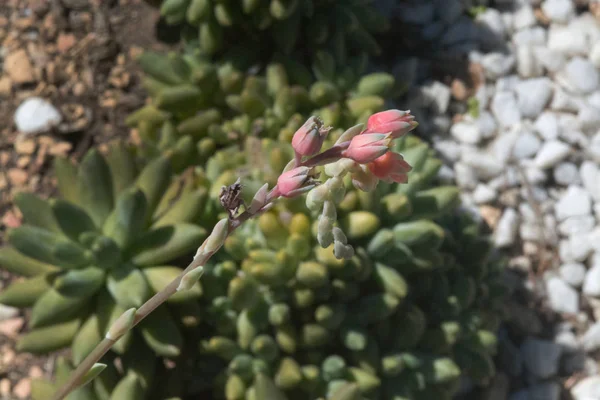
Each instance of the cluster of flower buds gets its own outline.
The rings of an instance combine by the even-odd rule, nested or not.
[[[372,115],[368,120],[366,129],[362,124],[351,128],[343,133],[332,148],[318,155],[326,135],[331,128],[324,128],[322,123],[318,118],[312,117],[295,133],[292,142],[296,155],[295,168],[283,173],[279,178],[277,186],[280,196],[291,197],[309,190],[306,201],[308,208],[320,213],[318,224],[318,240],[321,246],[326,247],[334,244],[334,253],[337,258],[351,258],[354,253],[341,229],[335,226],[337,215],[335,204],[340,202],[346,192],[342,179],[347,173],[351,174],[353,185],[360,190],[369,191],[374,190],[379,181],[407,183],[407,174],[412,168],[401,155],[389,150],[393,140],[406,134],[418,125],[409,111],[389,110]],[[321,159],[316,165],[325,164],[325,174],[330,177],[323,185],[315,186],[314,168],[309,160],[301,162],[305,156],[314,156],[312,160]]]

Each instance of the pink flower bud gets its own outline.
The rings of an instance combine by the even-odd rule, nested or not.
[[[292,145],[296,153],[302,156],[308,156],[313,155],[319,152],[327,134],[330,129],[322,129],[323,122],[314,116],[308,119],[295,133],[292,139]]]
[[[389,182],[406,183],[408,179],[407,173],[411,171],[412,167],[406,162],[400,154],[392,152],[388,152],[368,164],[370,171],[379,179]]]
[[[370,162],[383,155],[388,151],[390,142],[392,138],[389,134],[375,133],[366,133],[354,137],[351,141],[348,148],[342,153],[343,156],[351,159],[361,164],[365,164]]]
[[[373,133],[378,132],[391,134],[392,138],[397,138],[402,136],[409,132],[418,126],[418,124],[410,113],[410,111],[403,111],[394,109],[376,113],[369,117],[367,124],[367,129],[364,133]]]
[[[280,175],[277,182],[277,194],[284,197],[293,197],[311,187],[312,189],[314,176],[314,169],[309,167],[301,166],[302,167],[297,167]]]

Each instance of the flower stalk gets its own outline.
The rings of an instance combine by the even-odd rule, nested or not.
[[[335,255],[340,258],[351,258],[355,251],[347,242],[346,236],[340,228],[335,225],[337,217],[335,205],[343,196],[345,189],[341,178],[348,172],[370,174],[364,177],[370,184],[354,183],[360,190],[372,190],[379,180],[407,181],[399,177],[410,169],[400,156],[382,160],[374,167],[366,166],[388,153],[390,141],[416,127],[409,112],[392,110],[370,117],[368,130],[359,125],[348,129],[332,147],[317,154],[330,128],[323,128],[321,121],[312,116],[299,130],[293,144],[295,156],[281,174],[276,185],[267,193],[268,186],[264,185],[258,190],[249,206],[245,206],[240,196],[241,186],[239,179],[233,184],[221,189],[220,202],[230,216],[216,223],[211,234],[202,244],[191,262],[175,279],[136,310],[130,309],[117,319],[105,337],[75,370],[67,381],[54,395],[53,400],[63,400],[70,392],[89,381],[90,373],[98,370],[98,362],[125,333],[133,328],[174,294],[178,291],[189,289],[200,278],[209,259],[220,249],[227,238],[246,221],[265,212],[280,198],[296,197],[307,193],[307,204],[311,210],[322,213],[319,219],[319,242],[324,248],[334,244]],[[334,174],[324,184],[318,185],[314,167],[337,163]],[[390,128],[391,132],[372,132],[379,127]],[[239,212],[240,207],[244,207],[244,212]],[[376,170],[374,175],[369,168]]]

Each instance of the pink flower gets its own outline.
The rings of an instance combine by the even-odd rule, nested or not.
[[[392,138],[397,138],[402,136],[409,132],[418,126],[418,124],[410,113],[410,111],[403,111],[394,109],[377,113],[370,116],[367,122],[367,128],[365,133],[373,133],[377,132],[382,133],[391,133]]]
[[[353,186],[360,190],[365,192],[369,192],[375,189],[379,181],[377,177],[364,165],[359,165],[358,169],[352,172],[351,177]]]
[[[277,181],[277,188],[276,192],[279,196],[286,197],[293,197],[308,190],[312,189],[314,186],[313,182],[315,177],[313,168],[301,166],[302,167],[297,167],[281,174]]]
[[[368,164],[370,171],[378,178],[387,182],[407,183],[408,179],[407,173],[411,171],[412,167],[406,162],[400,154],[392,152],[388,152]]]
[[[389,134],[375,133],[365,133],[360,135],[353,137],[348,147],[342,154],[343,156],[351,159],[361,164],[365,164],[370,162],[383,155],[388,151],[390,142],[392,138]]]
[[[321,148],[329,129],[322,129],[322,122],[317,118],[313,116],[306,121],[295,133],[292,139],[292,145],[296,153],[302,156],[310,156],[316,154]]]

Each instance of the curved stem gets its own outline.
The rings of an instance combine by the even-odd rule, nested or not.
[[[132,328],[140,322],[175,293],[182,278],[186,273],[200,266],[205,265],[208,261],[216,252],[204,254],[196,258],[187,266],[183,272],[163,289],[157,293],[143,304],[136,312]],[[98,362],[111,348],[117,341],[105,338],[93,350],[81,363],[73,372],[66,383],[54,394],[53,400],[62,400],[71,392],[76,389],[81,380],[94,364]],[[255,215],[245,212],[231,221],[228,232],[228,236],[244,222]]]

